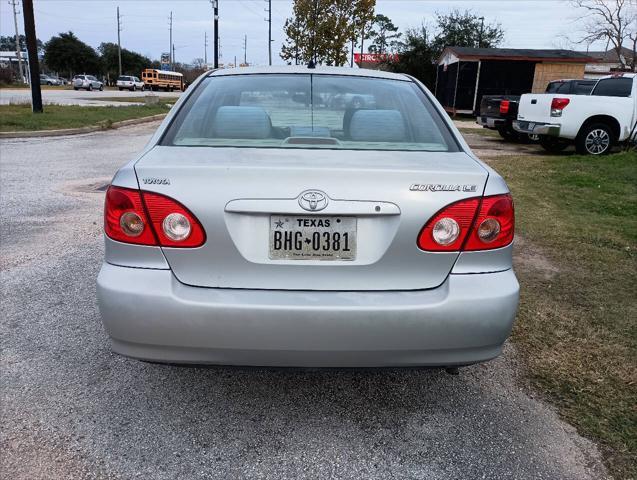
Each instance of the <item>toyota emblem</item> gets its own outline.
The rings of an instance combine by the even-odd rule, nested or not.
[[[322,210],[327,206],[328,202],[328,198],[326,194],[318,190],[307,190],[300,195],[299,199],[299,203],[302,208],[309,211],[318,211]]]

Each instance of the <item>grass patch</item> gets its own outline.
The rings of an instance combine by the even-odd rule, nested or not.
[[[108,129],[113,123],[125,120],[145,117],[169,112],[169,108],[162,103],[158,105],[128,106],[103,106],[48,105],[44,105],[44,114],[33,114],[29,104],[0,105],[0,131],[29,131],[74,128],[88,126],[101,125]]]
[[[520,308],[513,338],[525,358],[532,383],[542,391],[557,405],[562,416],[583,434],[597,441],[602,450],[611,473],[618,478],[637,478],[637,153],[621,153],[603,157],[565,156],[501,157],[488,160],[508,181],[516,203],[517,231],[523,239],[516,249],[516,270],[522,287]]]
[[[459,127],[459,131],[464,134],[475,134],[487,137],[502,138],[499,133],[495,130],[484,128],[475,128]]]

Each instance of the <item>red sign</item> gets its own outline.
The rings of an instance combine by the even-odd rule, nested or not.
[[[360,64],[362,59],[363,63],[381,63],[391,61],[398,61],[398,54],[385,54],[365,53],[361,55],[360,53],[354,53],[354,61]]]

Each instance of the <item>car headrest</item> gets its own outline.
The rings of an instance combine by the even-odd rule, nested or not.
[[[269,138],[271,135],[272,126],[270,117],[264,109],[260,107],[242,106],[221,106],[216,113],[214,123],[214,136],[220,138],[258,139]]]
[[[384,142],[401,142],[406,141],[406,131],[404,121],[401,113],[396,110],[358,110],[353,113],[350,123],[349,131],[351,139],[355,141]]]

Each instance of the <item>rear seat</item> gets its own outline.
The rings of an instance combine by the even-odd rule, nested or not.
[[[218,138],[257,139],[261,139],[270,138],[272,134],[272,125],[271,120],[267,112],[262,107],[248,106],[221,106],[216,113],[214,123],[213,135]]]
[[[352,141],[371,142],[403,142],[407,141],[405,124],[401,113],[397,110],[369,110],[365,109],[355,111],[352,116],[349,127],[349,135]]]

